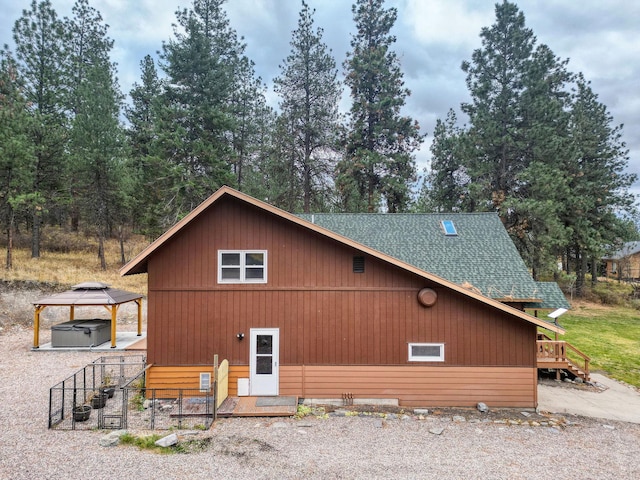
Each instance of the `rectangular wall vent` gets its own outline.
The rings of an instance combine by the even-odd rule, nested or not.
[[[354,256],[353,259],[353,272],[356,273],[364,273],[365,269],[365,260],[364,256]]]
[[[211,373],[207,372],[201,372],[200,375],[200,392],[209,392],[211,388]]]

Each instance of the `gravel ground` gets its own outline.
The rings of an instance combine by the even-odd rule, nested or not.
[[[206,432],[178,432],[182,441],[198,439],[204,447],[197,452],[163,455],[129,446],[104,447],[99,444],[108,431],[63,431],[47,429],[48,388],[95,359],[97,354],[86,352],[31,352],[32,330],[22,327],[5,327],[0,333],[0,429],[0,479],[102,479],[125,478],[148,479],[250,478],[254,479],[291,478],[387,478],[524,479],[555,478],[606,479],[640,479],[640,425],[576,417],[527,417],[518,411],[499,411],[484,415],[474,410],[460,411],[438,409],[427,415],[393,415],[384,419],[377,415],[353,416],[306,417],[302,419],[222,419]],[[48,341],[43,330],[43,341]]]

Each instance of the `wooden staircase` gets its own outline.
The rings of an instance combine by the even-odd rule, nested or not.
[[[566,371],[573,377],[578,377],[586,381],[590,381],[590,375],[589,366],[590,358],[582,352],[566,341],[560,341],[554,340],[542,333],[538,333],[537,345],[537,365],[538,369],[550,369],[556,371],[556,377],[559,381],[562,370]]]

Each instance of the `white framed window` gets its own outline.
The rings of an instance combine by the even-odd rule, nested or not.
[[[267,283],[267,251],[227,250],[218,250],[218,283]]]
[[[444,343],[408,343],[408,349],[409,361],[435,361],[444,362]]]

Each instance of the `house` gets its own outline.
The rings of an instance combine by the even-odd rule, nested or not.
[[[640,279],[640,241],[626,242],[621,248],[609,256],[603,258],[605,265],[605,276],[609,278],[622,279]]]
[[[197,388],[200,373],[210,370],[215,355],[229,360],[229,393],[236,396],[239,384],[253,396],[293,395],[307,399],[334,399],[345,398],[385,400],[408,406],[472,406],[481,401],[495,407],[535,407],[537,403],[536,339],[538,327],[564,334],[562,327],[524,312],[525,308],[551,309],[562,305],[546,304],[543,293],[554,288],[533,282],[496,214],[440,215],[293,215],[224,186],[124,266],[121,275],[148,273],[147,387]]]

